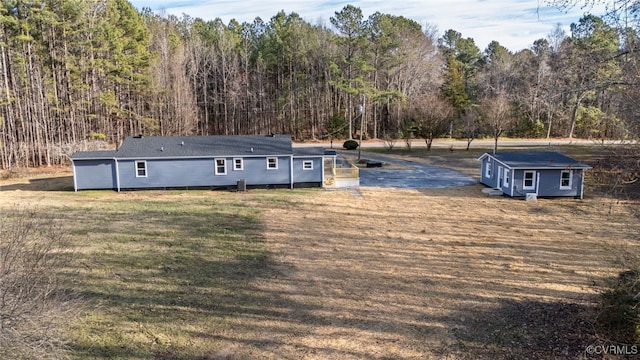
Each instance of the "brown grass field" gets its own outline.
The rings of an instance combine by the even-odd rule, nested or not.
[[[10,214],[14,208],[26,207],[53,214],[67,227],[76,247],[75,267],[61,270],[71,289],[81,295],[85,305],[68,324],[71,358],[171,359],[586,359],[585,348],[596,340],[594,305],[600,284],[624,269],[624,255],[638,254],[639,225],[627,201],[608,198],[588,188],[585,199],[540,199],[536,202],[484,195],[481,185],[435,190],[400,190],[373,188],[354,190],[252,190],[246,193],[219,191],[143,191],[131,192],[93,191],[73,192],[69,169],[54,169],[0,181],[0,211]],[[414,159],[478,175],[477,153],[444,149],[410,154]],[[572,154],[587,162],[596,150],[580,149]]]

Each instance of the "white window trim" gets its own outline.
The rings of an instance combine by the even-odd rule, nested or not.
[[[144,160],[138,160],[140,161],[135,161],[135,174],[137,178],[142,177],[148,177],[148,175],[147,162]],[[138,164],[143,164],[144,166],[144,175],[140,175],[139,172]]]
[[[234,158],[233,161],[234,171],[240,171],[244,170],[243,159],[244,158]]]
[[[278,168],[278,158],[276,157],[267,157],[266,160],[267,170],[277,170]],[[270,167],[270,160],[274,160],[275,167]]]
[[[313,161],[311,160],[307,160],[303,161],[303,170],[313,170]]]
[[[525,190],[534,190],[536,185],[535,182],[536,172],[534,171],[524,171],[523,176],[523,184],[522,189]],[[531,185],[529,186],[526,185],[526,181],[527,179],[526,175],[528,174],[532,174],[531,181]]]
[[[491,177],[491,173],[492,163],[488,161],[485,165],[485,177],[490,179]]]
[[[559,188],[563,190],[572,189],[572,185],[573,171],[569,170],[562,170],[560,175],[560,186]],[[568,186],[564,186],[562,185],[563,179],[563,174],[564,174],[567,173],[569,174],[569,179]]]
[[[226,158],[215,158],[214,161],[214,169],[215,175],[226,175],[227,173],[227,168],[226,164],[227,164]],[[225,172],[219,172],[218,169],[218,161],[221,161],[219,160],[223,161],[224,171]]]
[[[508,168],[504,168],[504,176],[503,187],[507,187],[507,189],[510,185],[509,183],[510,181],[510,169]]]

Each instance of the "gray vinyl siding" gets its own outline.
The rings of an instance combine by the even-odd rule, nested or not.
[[[85,151],[76,152],[72,157],[76,190],[87,189],[125,189],[203,187],[235,187],[242,179],[245,185],[260,187],[279,186],[294,187],[293,182],[323,184],[323,162],[324,150],[320,147],[293,149],[290,135],[269,135],[265,136],[257,135],[217,136],[143,136],[127,137],[117,150]],[[313,169],[303,170],[304,161],[313,161]],[[225,159],[225,171],[222,172],[216,162],[220,159]],[[268,159],[277,159],[277,167],[270,167]],[[236,160],[241,161],[241,168],[235,169]],[[135,163],[144,164],[144,167],[137,167]],[[295,157],[299,158],[293,166]]]
[[[115,167],[115,160],[84,160],[80,161],[74,161],[73,165],[75,186],[75,190],[102,189],[117,189],[117,181]]]
[[[259,186],[270,185],[290,185],[290,156],[278,156],[278,169],[267,169],[267,162],[266,157],[259,157],[243,158],[243,170],[234,170],[234,157],[221,157],[198,159],[149,159],[119,160],[120,182],[120,187],[124,189],[133,188],[195,187],[218,187],[235,186],[239,180],[245,180],[247,186],[255,185]],[[147,177],[136,177],[135,164],[136,160],[146,160],[147,168]],[[215,174],[215,159],[226,159],[226,174]]]
[[[489,162],[490,157],[484,157],[481,162],[481,183],[492,188],[499,188],[507,195],[517,197],[524,197],[528,193],[536,193],[541,197],[580,197],[583,191],[584,169],[566,169],[572,171],[571,189],[561,189],[560,184],[562,171],[566,170],[561,168],[555,169],[510,169],[504,164],[494,159]],[[534,181],[534,189],[523,189],[524,172],[533,170],[537,175]],[[507,168],[510,173],[509,184],[500,188],[499,183],[498,168],[502,166],[502,171]],[[491,177],[486,177],[486,163],[491,162]]]
[[[498,188],[498,178],[497,174],[498,168],[498,162],[494,160],[488,160],[491,158],[487,157],[482,159],[481,166],[481,183],[490,187],[494,188]],[[486,166],[487,162],[491,164],[491,176],[489,177],[486,176]]]
[[[561,170],[541,170],[540,187],[538,193],[539,196],[580,196],[580,188],[582,184],[583,172],[582,170],[570,170],[572,173],[571,189],[560,189],[561,175]]]
[[[294,157],[294,183],[323,183],[323,166],[324,166],[322,157]],[[303,165],[307,161],[311,161],[313,165],[313,170],[304,170]]]
[[[122,160],[118,161],[120,180],[120,186],[122,189],[145,188],[182,187],[215,186],[214,180],[215,178],[214,171],[214,163],[213,159],[186,159],[182,160],[166,159],[157,160],[151,159],[138,159],[136,160]],[[135,164],[137,160],[146,160],[146,177],[136,177],[136,171]]]
[[[572,180],[570,189],[561,189],[560,186],[562,170],[550,169],[545,170],[515,170],[514,192],[513,196],[526,196],[527,193],[537,193],[538,196],[545,197],[580,197],[582,188],[584,171],[581,169],[568,170],[572,172]],[[539,183],[533,183],[538,186],[537,188],[524,190],[523,185],[524,171],[535,171],[539,177]]]
[[[526,196],[527,193],[536,193],[537,177],[533,179],[533,183],[534,187],[533,189],[523,189],[524,175],[525,171],[536,171],[534,170],[515,170],[514,173],[513,186],[514,196]],[[543,170],[538,170],[535,174],[540,174]],[[554,170],[545,170],[545,172],[552,171],[556,171]],[[539,183],[542,184],[542,178]]]
[[[245,158],[244,161],[244,166],[245,170],[235,178],[238,179],[246,179],[246,186],[257,185],[291,185],[291,156],[277,156],[278,162],[278,169],[267,169],[267,157]]]

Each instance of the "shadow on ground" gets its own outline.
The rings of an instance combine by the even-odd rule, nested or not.
[[[580,304],[568,302],[550,302],[531,300],[503,300],[495,307],[487,311],[479,311],[472,309],[458,314],[451,322],[457,324],[451,330],[458,342],[456,358],[467,359],[578,359],[586,355],[586,349],[596,339],[593,324],[595,317],[595,309],[593,304]]]
[[[29,179],[27,183],[16,183],[5,185],[0,185],[0,191],[9,191],[13,190],[30,191],[74,191],[73,176],[63,176],[61,177],[40,178],[34,179]]]

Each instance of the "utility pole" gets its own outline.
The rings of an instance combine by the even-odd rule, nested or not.
[[[364,128],[364,115],[365,95],[361,93],[361,103],[358,107],[359,114],[361,119],[360,130],[359,144],[358,149],[358,160],[362,159],[361,158],[361,152],[363,136]]]

